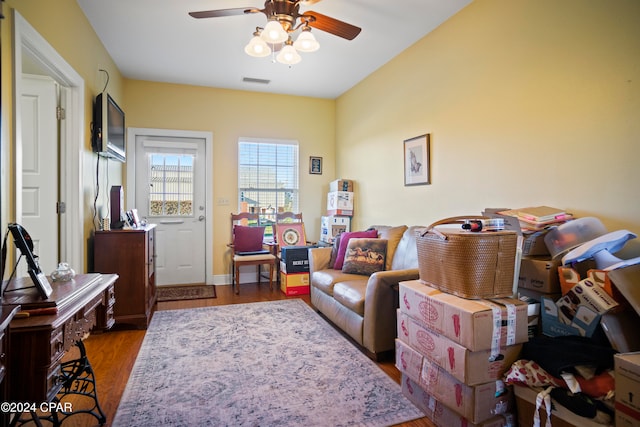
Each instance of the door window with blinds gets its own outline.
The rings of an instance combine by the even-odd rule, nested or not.
[[[258,213],[260,217],[260,224],[266,226],[265,235],[272,235],[273,231],[271,226],[275,221],[275,213],[280,212],[298,212],[299,202],[299,185],[298,146],[297,142],[259,141],[240,140],[238,148],[238,190],[239,210]]]
[[[164,216],[189,217],[194,215],[193,201],[194,197],[194,156],[190,154],[174,154],[154,153],[149,155],[149,216]]]

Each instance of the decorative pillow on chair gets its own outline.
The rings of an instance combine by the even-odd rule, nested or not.
[[[341,233],[340,244],[338,251],[337,257],[333,268],[337,270],[341,270],[343,266],[344,259],[348,243],[351,238],[377,238],[378,234],[377,230],[367,230],[369,231],[349,232],[345,232]]]
[[[238,225],[234,225],[234,241],[233,243],[235,252],[250,252],[263,250],[263,240],[265,227],[256,226],[254,227]]]
[[[366,275],[370,275],[375,272],[385,270],[385,264],[388,241],[386,239],[370,238],[352,238],[349,242],[346,250],[342,272],[346,273]]]

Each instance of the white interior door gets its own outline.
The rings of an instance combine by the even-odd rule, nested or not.
[[[189,138],[136,136],[135,145],[135,192],[135,206],[140,216],[148,222],[157,224],[156,233],[156,263],[157,285],[196,284],[206,284],[206,243],[205,166],[205,139]]]
[[[57,266],[59,254],[59,224],[57,211],[58,191],[58,129],[56,112],[57,106],[57,85],[51,77],[23,75],[20,101],[21,111],[21,131],[22,135],[21,154],[22,179],[21,198],[21,224],[31,235],[34,245],[34,251],[39,257],[38,261],[43,272],[48,275]],[[18,272],[22,276],[26,276],[26,263],[21,262]]]

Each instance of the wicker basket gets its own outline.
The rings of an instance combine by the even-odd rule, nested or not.
[[[463,298],[475,299],[509,297],[514,294],[514,276],[516,269],[518,237],[515,231],[472,232],[460,229],[448,228],[436,229],[436,226],[447,224],[461,224],[466,219],[487,219],[484,217],[469,216],[447,218],[432,224],[417,238],[417,246],[420,280],[428,285]]]

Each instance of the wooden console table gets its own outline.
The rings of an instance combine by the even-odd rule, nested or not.
[[[9,289],[18,289],[12,292],[6,292],[2,300],[3,306],[21,306],[23,310],[30,308],[53,308],[56,314],[36,315],[24,318],[14,318],[10,324],[10,344],[8,381],[9,389],[7,401],[20,402],[49,402],[55,397],[63,386],[61,360],[65,352],[88,335],[93,328],[107,330],[114,324],[113,313],[113,306],[115,302],[114,285],[118,276],[114,274],[86,274],[76,275],[73,280],[66,282],[52,282],[53,293],[46,302],[40,298],[34,287],[20,289],[23,286],[31,286],[31,280],[27,278],[15,279]]]

